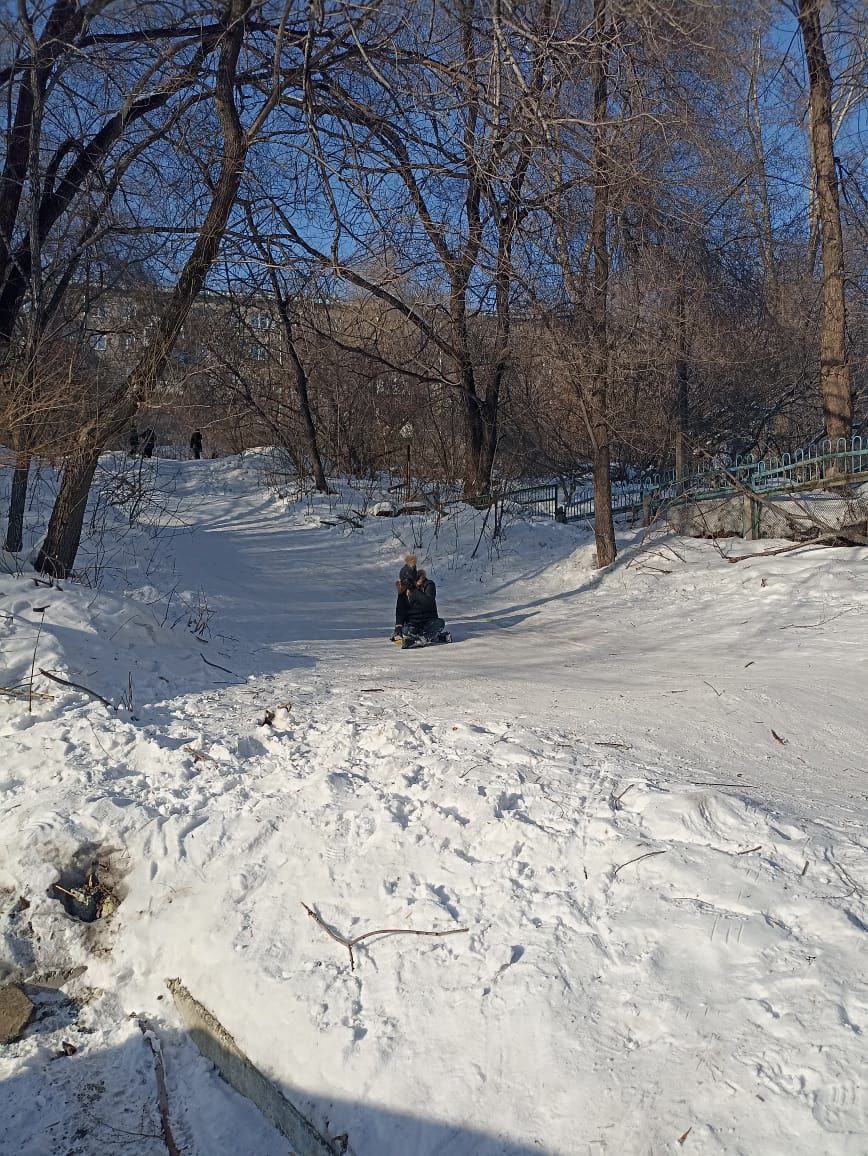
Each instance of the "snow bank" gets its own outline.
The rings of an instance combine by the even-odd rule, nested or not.
[[[864,1087],[865,795],[862,763],[866,584],[863,552],[836,551],[729,565],[712,543],[632,537],[613,571],[594,573],[587,533],[545,521],[512,524],[503,542],[473,552],[482,522],[471,512],[449,521],[365,519],[360,530],[333,517],[353,505],[350,493],[288,505],[262,492],[254,462],[158,463],[175,471],[185,524],[147,576],[117,570],[108,591],[36,588],[28,577],[0,581],[0,657],[7,684],[27,682],[39,625],[39,665],[100,691],[118,710],[40,680],[52,699],[0,700],[0,949],[8,971],[31,984],[63,982],[64,991],[18,1044],[0,1051],[9,1123],[0,1151],[47,1152],[76,1136],[77,1152],[102,1153],[133,1132],[135,1152],[160,1152],[151,1056],[128,1013],[147,1014],[165,1040],[174,1132],[187,1153],[281,1152],[286,1144],[185,1043],[163,983],[174,974],[218,1017],[252,1061],[330,1138],[346,1133],[355,1156],[695,1152],[864,1153],[868,1140]],[[458,640],[454,646],[405,653],[388,646],[393,578],[404,547],[415,546],[439,581],[441,606]],[[86,926],[66,916],[51,887],[81,848],[110,864],[122,903],[112,916]],[[179,591],[201,591],[209,611],[204,639],[164,615],[170,574]],[[468,931],[440,939],[384,934],[348,952],[307,915],[303,903],[346,938],[382,928]],[[54,1061],[63,1039],[78,1050]]]

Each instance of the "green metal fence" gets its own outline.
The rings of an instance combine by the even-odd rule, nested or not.
[[[778,493],[821,486],[834,477],[836,481],[857,481],[868,478],[868,439],[857,435],[849,439],[825,440],[805,449],[788,452],[730,457],[722,454],[711,456],[691,465],[690,469],[679,477],[673,469],[612,483],[612,513],[637,515],[649,506],[655,508],[669,501],[724,498],[748,491],[761,494]],[[594,518],[594,496],[592,487],[588,485],[560,498],[561,488],[553,483],[515,488],[505,492],[504,499],[525,509],[571,521]]]

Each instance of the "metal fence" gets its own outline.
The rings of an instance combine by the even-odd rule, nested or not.
[[[638,516],[648,506],[655,508],[669,501],[725,498],[741,492],[778,493],[821,486],[831,478],[844,481],[868,478],[868,439],[857,435],[849,439],[825,440],[812,447],[789,452],[731,457],[721,454],[704,459],[679,476],[674,469],[639,476],[632,480],[612,482],[612,509],[614,514]],[[546,514],[568,521],[594,518],[594,490],[589,486],[561,495],[559,484],[514,487],[504,494],[504,499],[532,512]]]

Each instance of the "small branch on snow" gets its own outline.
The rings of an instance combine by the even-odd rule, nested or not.
[[[81,684],[68,680],[62,678],[51,673],[43,668],[39,668],[39,672],[45,677],[58,684],[78,690],[88,695],[95,700],[97,700],[110,709],[114,710],[115,708],[111,702],[97,692]]]
[[[780,735],[771,728],[770,732],[772,736],[779,744],[784,745],[788,745],[788,740]]]
[[[169,1156],[182,1156],[181,1152],[176,1143],[172,1132],[169,1115],[168,1097],[162,1049],[153,1030],[141,1016],[137,1021],[141,1031],[151,1050],[154,1060],[162,1133]]]
[[[202,751],[195,748],[191,745],[187,744],[182,749],[188,752],[196,762],[205,761],[213,763],[217,763],[216,759]]]
[[[595,741],[594,745],[614,748],[626,750],[632,749],[631,745],[615,741]]]
[[[29,683],[30,693],[28,701],[28,712],[32,714],[34,675],[34,671],[38,646],[44,624],[44,616],[48,606],[42,607],[33,607],[33,612],[41,615],[40,622],[33,651]]]
[[[812,629],[821,627],[861,608],[849,607],[816,623],[802,624],[790,623],[780,628],[781,630],[790,628],[799,629]]]
[[[628,791],[636,785],[635,783],[631,783],[626,787],[616,796],[613,797],[613,808],[616,810],[620,809],[621,801]]]
[[[429,931],[404,928],[384,928],[370,931],[351,939],[346,938],[328,926],[318,913],[302,901],[302,905],[310,917],[335,941],[348,949],[351,966],[351,970],[355,970],[353,948],[363,941],[370,938],[392,935],[410,935],[420,937],[443,937],[461,933],[468,933],[470,928],[457,928],[439,931]]]
[[[612,876],[613,880],[621,870],[630,865],[636,863],[649,857],[651,857],[666,853],[666,849],[662,849],[663,850],[650,851],[636,857],[620,865],[614,869]]]
[[[829,548],[835,545],[834,540],[818,539],[818,540],[794,543],[787,546],[750,554],[730,556],[723,555],[728,563],[737,563],[761,558],[770,557],[793,552],[799,550],[805,550],[821,548]]]
[[[216,669],[234,676],[234,677],[238,677],[234,672],[220,665],[209,661],[200,651],[200,655],[205,663],[207,665]]]
[[[762,850],[762,845],[758,845],[735,853],[739,856],[746,855],[758,851]]]
[[[55,696],[45,692],[31,691],[26,687],[0,687],[0,694],[6,695],[10,697],[27,699],[29,698],[38,699],[53,700]]]

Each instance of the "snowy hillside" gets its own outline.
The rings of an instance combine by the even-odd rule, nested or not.
[[[143,1015],[163,1042],[173,1136],[186,1156],[278,1156],[288,1143],[202,1059],[184,1034],[164,981],[176,975],[325,1136],[346,1136],[353,1156],[571,1156],[578,1153],[864,1154],[868,1150],[866,738],[868,551],[827,550],[729,563],[724,556],[771,544],[712,543],[630,531],[610,572],[594,571],[592,538],[577,526],[515,521],[495,547],[482,532],[483,515],[355,519],[362,497],[284,501],[263,488],[259,457],[151,465],[169,499],[132,530],[115,510],[82,559],[103,588],[37,586],[29,572],[0,577],[0,684],[27,688],[34,667],[36,698],[0,694],[0,975],[25,983],[38,1012],[21,1041],[0,1047],[0,1154],[165,1153],[151,1051],[135,1017]],[[400,556],[414,545],[433,577],[456,644],[403,653],[388,644]],[[59,901],[97,861],[120,905],[92,924],[72,920]],[[384,927],[454,935],[372,937],[349,954],[304,909],[348,939]],[[40,668],[91,689],[113,706],[39,675]]]

